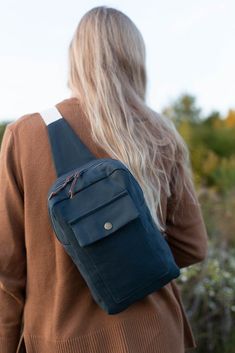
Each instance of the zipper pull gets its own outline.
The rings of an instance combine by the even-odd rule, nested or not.
[[[80,173],[78,172],[74,174],[74,177],[73,181],[69,190],[70,198],[72,199],[74,195],[74,193],[73,193],[76,182],[78,178],[82,173],[82,170]]]
[[[62,189],[74,178],[74,175],[72,175],[68,176],[65,180],[64,183],[59,186],[54,190],[56,191],[51,192],[48,199],[49,200],[54,196]]]

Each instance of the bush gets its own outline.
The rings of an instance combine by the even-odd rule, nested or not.
[[[186,269],[182,269],[182,274],[178,281],[182,291],[183,298],[188,316],[192,323],[193,328],[198,346],[198,352],[203,353],[212,352],[217,353],[225,352],[234,353],[234,348],[233,344],[235,339],[234,331],[235,319],[235,249],[231,249],[223,248],[223,245],[218,247],[211,243],[207,260],[202,264],[192,266]]]
[[[217,353],[234,353],[235,339],[234,327],[235,323],[235,250],[234,246],[235,242],[235,222],[233,211],[235,208],[235,189],[225,194],[220,194],[212,190],[205,189],[199,193],[199,198],[201,205],[210,240],[209,245],[208,257],[203,263],[191,266],[182,270],[182,275],[178,278],[178,283],[181,288],[184,304],[195,334],[198,346],[197,353],[206,353],[210,352]]]

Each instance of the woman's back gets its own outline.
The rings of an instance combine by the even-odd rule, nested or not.
[[[0,261],[0,352],[15,353],[20,334],[22,317],[24,321],[23,333],[28,353],[48,353],[56,352],[65,353],[182,353],[185,348],[194,346],[194,341],[184,312],[176,285],[172,282],[117,314],[109,316],[95,303],[85,282],[75,265],[53,233],[48,213],[47,200],[48,191],[56,177],[46,126],[39,113],[25,115],[7,126],[2,143],[0,159],[0,222],[1,226],[0,239],[1,244]],[[85,14],[75,32],[69,47],[69,73],[68,84],[73,97],[60,102],[56,106],[91,152],[98,158],[110,157],[119,159],[128,166],[141,186],[149,209],[156,224],[165,232],[178,267],[185,267],[204,259],[207,248],[206,231],[188,167],[188,155],[186,146],[172,123],[148,107],[145,101],[146,87],[145,48],[142,36],[132,21],[120,11],[105,7],[97,7]]]
[[[36,352],[125,353],[152,353],[182,353],[185,348],[194,346],[194,340],[184,312],[176,285],[173,281],[161,289],[130,306],[127,310],[115,315],[108,315],[95,303],[83,278],[53,233],[48,214],[47,203],[48,190],[56,178],[51,154],[46,125],[39,113],[25,115],[15,122],[8,125],[3,140],[0,163],[0,178],[2,185],[0,193],[0,219],[1,227],[0,240],[2,250],[0,256],[0,311],[1,315],[0,344],[4,352],[15,352],[19,338],[22,315],[24,314],[24,338],[28,353]],[[176,203],[162,194],[161,206],[166,224],[166,231],[170,245],[178,265],[184,267],[202,260],[205,256],[207,248],[206,232],[199,205],[193,202],[188,193],[184,189],[182,199],[175,212]],[[63,100],[56,105],[63,116],[94,155],[98,158],[111,157],[92,141],[89,123],[75,97]]]

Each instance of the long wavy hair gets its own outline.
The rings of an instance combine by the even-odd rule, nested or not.
[[[152,110],[145,101],[147,77],[145,64],[146,58],[146,53],[144,41],[139,30],[129,17],[117,9],[105,6],[99,6],[91,9],[84,15],[78,24],[69,46],[69,68],[67,84],[73,96],[78,98],[78,103],[89,120],[91,128],[92,140],[110,154],[111,158],[119,159],[126,165],[138,181],[142,189],[153,219],[161,230],[165,231],[165,222],[161,202],[163,194],[174,197],[179,201],[185,186],[189,193],[192,185],[192,177],[188,150],[186,145],[172,121],[168,118]],[[191,196],[196,201],[192,192]]]

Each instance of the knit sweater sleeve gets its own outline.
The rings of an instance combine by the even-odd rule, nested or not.
[[[0,353],[15,353],[20,339],[23,311],[25,300],[26,272],[26,256],[24,236],[24,212],[23,193],[20,184],[19,172],[17,166],[16,150],[14,144],[14,137],[11,128],[7,125],[3,138],[0,153],[0,245],[0,337]]]
[[[177,200],[177,195],[174,195],[174,198],[169,200],[167,208],[166,231],[167,239],[172,251],[177,264],[181,268],[189,266],[202,261],[206,258],[208,249],[208,239],[207,232],[202,213],[201,208],[193,183],[190,184],[188,188],[184,187],[182,195],[178,203]],[[194,200],[190,197],[193,196]]]

